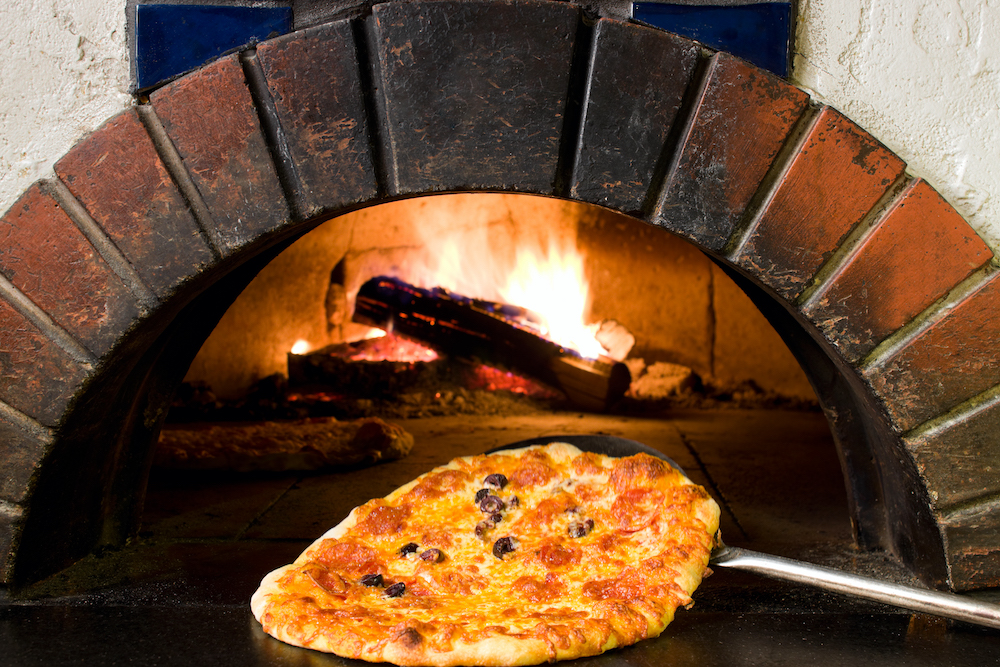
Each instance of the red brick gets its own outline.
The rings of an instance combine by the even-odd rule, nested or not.
[[[1000,515],[995,504],[987,500],[981,504],[977,511],[971,508],[941,520],[941,529],[947,554],[952,584],[956,590],[969,590],[1000,587],[1000,534]]]
[[[31,186],[0,220],[0,271],[22,292],[59,324],[97,356],[103,355],[139,315],[134,297],[57,203],[36,184]]]
[[[151,97],[152,104],[179,153],[213,218],[222,252],[228,253],[249,243],[266,233],[283,227],[290,222],[289,213],[238,57],[236,54],[221,59],[158,90]]]
[[[11,582],[13,566],[23,526],[25,510],[21,505],[0,505],[0,584],[7,584]]]
[[[677,165],[667,184],[663,200],[654,222],[695,241],[712,250],[720,250],[726,243],[789,133],[809,102],[807,94],[776,77],[727,54],[720,53],[715,56],[705,91],[699,102],[691,131],[682,144]]]
[[[952,207],[924,181],[916,180],[906,191],[812,303],[806,307],[805,313],[839,349],[847,361],[857,361],[888,336],[899,329],[990,259],[993,253]]]
[[[50,439],[36,433],[29,433],[0,417],[0,501],[21,502],[27,498],[29,484],[36,469],[49,449]]]
[[[492,189],[547,194],[554,192],[576,37],[581,16],[580,8],[570,3],[542,2],[486,2],[475,0],[418,2],[386,2],[372,7],[373,52],[380,69],[391,166],[389,187],[391,194],[422,193],[435,191]]]
[[[341,21],[294,33],[260,44],[257,52],[301,185],[303,201],[308,215],[318,215],[373,198],[378,193],[359,77],[359,67],[349,21]]]
[[[822,111],[738,256],[734,260],[788,300],[796,299],[809,280],[904,170],[906,164],[860,128],[834,109],[826,107]]]
[[[113,118],[76,146],[55,164],[55,171],[132,264],[142,279],[157,294],[163,296],[180,282],[194,275],[211,260],[212,256],[186,203],[174,186],[135,110],[129,110]]]
[[[86,370],[52,342],[28,320],[6,302],[0,300],[0,400],[47,426],[55,426],[73,397],[87,376]]]
[[[696,64],[700,47],[696,43],[657,29],[617,21],[600,20],[596,28],[594,54],[580,145],[571,192],[572,198],[628,212],[637,212],[642,209],[669,134],[672,129]]]
[[[941,428],[932,430],[916,436],[906,437],[904,441],[915,462],[923,483],[930,492],[937,508],[945,508],[973,501],[977,498],[994,496],[1000,492],[1000,448],[996,443],[996,435],[1000,429],[1000,405],[988,403]]]
[[[876,393],[880,396],[897,428],[905,431],[951,408],[1000,382],[1000,349],[997,345],[1000,335],[1000,274],[994,274],[982,286],[949,310],[947,315],[923,331],[884,363],[867,371],[866,376]]]

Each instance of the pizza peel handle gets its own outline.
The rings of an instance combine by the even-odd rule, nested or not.
[[[876,579],[805,562],[724,545],[720,544],[713,552],[709,565],[747,571],[771,578],[809,585],[841,594],[858,597],[910,610],[1000,629],[1000,605],[980,601],[955,594],[889,583]],[[547,436],[522,441],[494,449],[490,452],[558,442],[567,442],[583,450],[618,457],[644,452],[665,460],[678,470],[683,471],[675,462],[656,450],[639,442],[618,437],[598,435]]]
[[[723,567],[749,571],[771,578],[815,586],[826,590],[879,602],[915,611],[1000,629],[1000,605],[979,601],[955,594],[942,592],[895,584],[818,565],[736,547],[720,546],[713,553],[709,564],[714,567]]]

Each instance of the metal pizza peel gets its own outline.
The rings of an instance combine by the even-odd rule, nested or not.
[[[751,572],[770,578],[808,585],[845,595],[883,603],[909,610],[994,628],[1000,629],[1000,605],[976,600],[961,595],[892,583],[819,565],[723,544],[720,536],[718,545],[711,554],[710,566]],[[684,474],[684,470],[674,461],[662,453],[640,442],[614,436],[596,435],[572,435],[568,436],[551,436],[520,441],[492,449],[488,453],[556,442],[565,442],[585,451],[616,457],[629,456],[642,452],[664,460]]]

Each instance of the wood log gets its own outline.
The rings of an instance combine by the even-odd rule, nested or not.
[[[627,366],[610,358],[586,359],[574,350],[553,342],[540,335],[530,312],[515,306],[468,298],[440,288],[428,289],[419,288],[392,277],[381,276],[371,279],[359,289],[352,320],[416,340],[442,353],[495,366],[505,367],[536,379],[565,393],[573,405],[590,410],[605,410],[618,401],[628,389],[631,378]]]

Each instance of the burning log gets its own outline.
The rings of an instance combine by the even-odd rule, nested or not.
[[[564,392],[574,404],[586,409],[604,410],[619,400],[628,389],[631,377],[627,366],[608,358],[586,359],[573,350],[555,343],[539,335],[538,321],[530,312],[516,306],[465,297],[440,288],[428,290],[413,286],[395,278],[383,277],[372,278],[362,286],[357,296],[353,320],[419,341],[441,352],[519,371]]]

